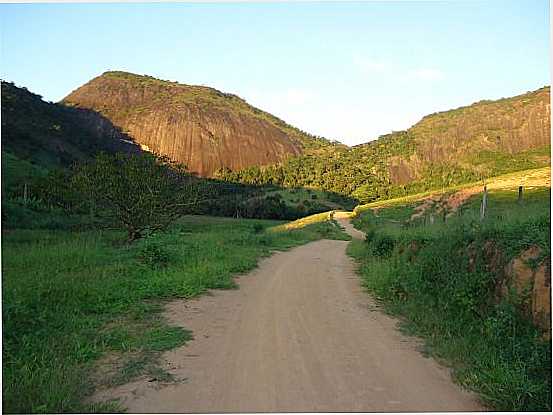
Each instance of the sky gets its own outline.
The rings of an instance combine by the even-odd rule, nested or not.
[[[241,96],[251,104],[269,112],[308,132],[353,145],[376,139],[379,135],[408,128],[428,114],[470,104],[477,101],[517,95],[550,84],[549,41],[549,2],[545,0],[460,0],[456,1],[415,1],[215,3],[0,4],[0,77],[43,96],[45,100],[57,102],[84,83],[108,70],[122,70],[187,84],[206,85]]]

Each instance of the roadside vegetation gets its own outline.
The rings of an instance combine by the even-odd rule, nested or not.
[[[83,400],[94,388],[124,383],[139,375],[147,375],[160,381],[171,381],[170,376],[154,364],[160,352],[181,345],[194,334],[182,328],[168,325],[160,314],[164,301],[177,298],[190,298],[211,289],[227,289],[236,287],[232,277],[256,267],[257,260],[275,250],[282,250],[320,238],[344,238],[341,230],[331,222],[320,223],[299,230],[267,233],[265,229],[278,223],[273,221],[228,219],[191,216],[179,220],[165,233],[153,233],[132,245],[126,244],[126,232],[113,230],[85,230],[78,232],[63,230],[10,230],[3,235],[3,387],[4,413],[111,411],[121,409],[110,405],[85,405]],[[101,357],[110,359],[112,370],[95,376],[95,363]]]
[[[517,275],[509,275],[509,265],[524,252],[534,251],[534,256],[521,263],[535,275],[541,271],[545,280],[550,273],[550,187],[526,188],[522,202],[517,203],[517,189],[498,189],[488,192],[488,207],[484,220],[480,219],[481,194],[473,196],[455,212],[444,212],[434,205],[422,215],[414,215],[420,202],[410,200],[359,211],[354,225],[367,233],[366,241],[352,241],[348,251],[359,263],[363,283],[387,311],[402,318],[402,327],[406,332],[425,338],[425,351],[452,367],[455,379],[464,386],[477,392],[490,408],[501,411],[551,411],[551,352],[549,316],[535,311],[537,279],[520,285],[516,280]],[[431,214],[436,218],[432,223],[426,220]]]
[[[202,212],[206,200],[213,206],[226,203],[211,182],[195,178],[166,158],[145,154],[102,154],[75,164],[70,168],[42,167],[4,152],[2,171],[11,173],[2,180],[3,200],[2,283],[3,305],[3,409],[8,413],[122,411],[115,403],[87,403],[86,399],[96,389],[125,383],[138,376],[149,376],[152,381],[177,381],[156,364],[160,353],[183,344],[194,335],[184,328],[169,326],[162,317],[163,301],[179,298],[191,298],[211,289],[236,288],[232,277],[254,268],[261,257],[320,238],[347,238],[334,221],[319,222],[300,229],[267,232],[281,221],[221,218],[189,215]]]

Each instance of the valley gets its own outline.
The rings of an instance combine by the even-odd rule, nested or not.
[[[410,128],[352,147],[304,132],[230,94],[207,87],[186,85],[113,70],[95,78],[54,104],[23,88],[2,81],[2,222],[4,349],[4,409],[9,413],[75,412],[337,411],[470,410],[539,411],[551,409],[550,340],[550,87],[509,98],[487,101],[427,116]],[[487,212],[480,214],[483,185],[487,185]]]

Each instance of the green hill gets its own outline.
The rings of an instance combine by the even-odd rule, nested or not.
[[[108,120],[91,111],[76,109],[60,104],[44,102],[40,96],[8,82],[1,82],[2,100],[1,110],[2,120],[2,151],[10,153],[19,159],[43,166],[68,166],[74,161],[89,157],[101,151],[137,151],[138,147],[129,141],[128,137],[111,124]]]
[[[356,199],[363,203],[403,196],[480,180],[505,173],[546,166],[550,164],[550,88],[546,87],[518,96],[492,101],[481,101],[468,106],[429,115],[407,130],[385,135],[374,141],[352,148],[307,134],[277,118],[248,104],[239,97],[202,86],[191,86],[123,72],[106,72],[72,93],[60,104],[46,103],[37,95],[6,82],[2,82],[2,150],[10,153],[10,163],[21,159],[44,166],[65,165],[101,151],[138,151],[137,143],[142,149],[157,152],[187,165],[190,171],[224,181],[249,185],[315,189]]]
[[[481,101],[469,106],[427,116],[408,130],[382,136],[377,140],[348,149],[341,147],[327,147],[315,152],[291,158],[281,163],[263,167],[256,166],[233,172],[224,172],[219,176],[225,180],[259,184],[267,183],[288,187],[312,187],[355,197],[364,202],[401,196],[473,181],[509,172],[547,166],[550,162],[550,88],[546,87],[519,96],[495,101]]]

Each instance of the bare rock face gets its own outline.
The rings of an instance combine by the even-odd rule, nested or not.
[[[122,72],[107,72],[77,89],[63,100],[66,104],[97,111],[128,135],[145,149],[168,156],[172,159],[185,164],[189,170],[202,176],[210,176],[220,168],[235,170],[254,165],[264,165],[279,162],[291,155],[299,155],[303,150],[302,139],[295,131],[280,120],[249,105],[238,97],[205,87],[185,85]]]
[[[550,87],[544,87],[534,91],[508,98],[480,101],[467,106],[428,115],[405,131],[396,131],[380,137],[376,140],[356,146],[348,152],[343,152],[349,165],[359,166],[368,173],[396,185],[406,185],[440,177],[444,178],[442,183],[455,183],[475,181],[477,177],[489,177],[513,171],[540,167],[550,164],[551,121],[550,116]],[[347,170],[343,175],[352,175]]]
[[[499,152],[510,154],[550,144],[550,87],[545,87],[538,90],[514,97],[491,101],[486,100],[464,107],[449,111],[428,115],[408,130],[409,134],[414,138],[417,144],[417,154],[423,160],[430,162],[456,161],[460,158],[465,158],[467,154],[474,154],[482,151]]]

